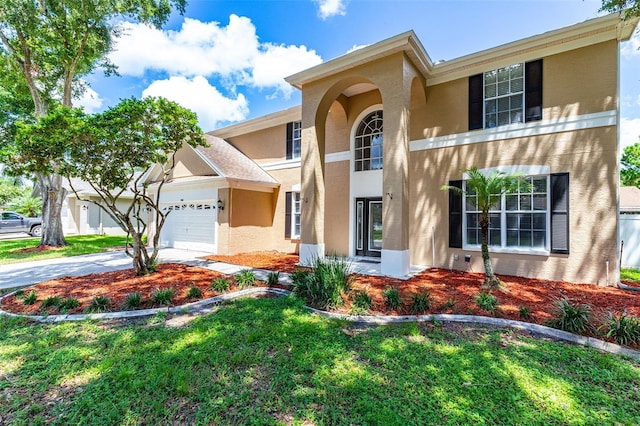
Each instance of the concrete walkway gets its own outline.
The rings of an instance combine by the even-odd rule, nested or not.
[[[0,265],[0,289],[4,289],[27,286],[44,281],[65,276],[77,276],[132,268],[132,260],[123,251],[114,251],[101,253],[61,258],[11,264],[7,265]],[[202,257],[212,254],[207,252],[172,249],[160,249],[159,256],[161,262],[173,262],[204,266],[208,264]]]

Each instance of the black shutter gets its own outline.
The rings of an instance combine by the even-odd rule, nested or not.
[[[289,122],[288,124],[287,122],[286,133],[286,159],[288,160],[292,159],[293,153],[293,122]]]
[[[542,70],[543,64],[542,59],[525,63],[525,122],[541,120],[542,118]]]
[[[550,175],[551,183],[551,253],[569,254],[569,173],[556,173]]]
[[[469,130],[482,129],[483,127],[483,74],[480,74],[469,77]]]
[[[449,190],[449,247],[454,248],[462,248],[462,206],[463,194],[453,190]],[[455,181],[450,181],[448,186],[450,186],[462,189],[462,180]]]
[[[286,192],[285,197],[285,238],[291,238],[291,234],[292,212],[292,192]]]

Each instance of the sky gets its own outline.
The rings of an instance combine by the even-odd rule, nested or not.
[[[189,0],[184,17],[175,12],[161,30],[130,22],[122,23],[123,32],[110,56],[120,75],[107,77],[99,70],[86,78],[91,88],[74,103],[89,112],[101,111],[128,97],[164,96],[197,113],[201,128],[206,132],[238,122],[275,112],[301,104],[300,92],[283,81],[285,77],[359,48],[413,29],[433,61],[449,60],[604,15],[599,10],[601,2],[592,0],[466,0]],[[620,57],[621,71],[621,140],[624,147],[640,140],[640,35],[636,34],[630,41],[622,44]]]

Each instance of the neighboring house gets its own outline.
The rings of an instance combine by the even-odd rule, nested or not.
[[[478,216],[472,196],[464,197],[439,189],[445,184],[464,187],[464,170],[475,166],[485,171],[525,172],[534,189],[504,197],[491,215],[490,244],[496,273],[602,284],[617,282],[618,244],[618,200],[619,41],[628,40],[639,21],[624,21],[615,13],[452,60],[434,63],[412,31],[381,41],[286,78],[303,93],[301,106],[210,132],[211,149],[185,148],[176,154],[180,163],[163,197],[166,207],[179,211],[163,239],[169,246],[174,235],[181,234],[180,245],[191,247],[190,240],[223,254],[254,250],[299,251],[302,264],[328,252],[379,260],[384,275],[407,276],[411,264],[482,272]],[[224,170],[228,160],[247,166],[235,175]],[[210,206],[206,220],[190,220],[200,207]],[[219,199],[225,210],[214,210]]]
[[[624,267],[640,268],[640,189],[634,186],[620,187],[620,236],[622,249],[621,264]]]

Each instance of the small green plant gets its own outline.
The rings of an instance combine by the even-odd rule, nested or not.
[[[455,298],[451,297],[450,297],[442,304],[441,309],[446,311],[447,310],[451,309],[455,306],[456,302]]]
[[[153,259],[150,264],[149,268],[149,272],[152,273],[157,272],[157,269],[158,263],[157,259]]]
[[[135,292],[127,295],[124,302],[123,301],[122,307],[123,309],[128,310],[134,309],[140,306],[142,302],[142,296],[140,292]]]
[[[268,273],[267,278],[267,284],[271,286],[276,285],[279,283],[279,279],[280,273],[277,271],[272,271]]]
[[[640,344],[640,319],[631,316],[627,316],[625,312],[616,315],[608,312],[603,325],[599,327],[599,331],[603,332],[606,337],[613,339],[617,344],[625,345]]]
[[[552,319],[547,322],[548,326],[570,332],[575,333],[582,333],[594,329],[590,322],[591,320],[591,309],[590,305],[573,303],[567,298],[561,298],[555,300],[554,307],[554,315]]]
[[[37,300],[37,296],[35,291],[30,291],[29,294],[26,295],[23,300],[23,304],[26,305],[33,305]]]
[[[412,314],[421,314],[430,309],[431,309],[431,296],[429,292],[423,292],[415,294],[412,298],[412,302],[410,310]]]
[[[151,317],[148,319],[147,323],[152,325],[161,323],[165,321],[167,321],[166,320],[168,316],[168,312],[166,311],[160,311],[155,314]]]
[[[24,290],[17,290],[14,295],[16,299],[22,298],[25,297],[25,293]]]
[[[527,306],[522,306],[519,306],[519,314],[521,318],[525,319],[529,319],[531,315],[530,310]]]
[[[493,295],[488,292],[485,291],[478,293],[475,297],[476,304],[482,309],[493,314],[495,314],[497,307],[499,303],[497,298]]]
[[[104,296],[98,296],[93,299],[91,303],[85,310],[86,313],[99,313],[108,312],[111,306],[111,302],[109,298]]]
[[[322,258],[315,258],[312,262],[312,270],[310,271],[300,269],[291,274],[293,286],[293,291],[297,296],[303,298],[309,305],[323,309],[332,308],[343,305],[344,301],[342,294],[346,293],[350,290],[352,277],[350,276],[351,264],[346,260],[333,255]]]
[[[42,310],[43,309],[54,308],[58,309],[62,302],[62,299],[58,296],[52,296],[45,299],[44,299],[41,305]]]
[[[256,281],[256,279],[254,271],[250,269],[242,269],[239,273],[235,275],[236,282],[240,288],[250,287],[254,285]]]
[[[201,289],[194,285],[193,285],[188,289],[187,296],[188,299],[201,299],[202,297],[202,293]]]
[[[211,289],[217,292],[222,292],[226,291],[230,288],[230,284],[228,280],[222,277],[217,277],[219,278],[214,279],[210,286]]]
[[[65,313],[71,310],[78,308],[80,305],[79,301],[75,298],[67,298],[61,302],[58,306],[58,310],[61,312]]]
[[[385,299],[385,304],[391,309],[398,310],[401,305],[402,301],[401,300],[399,289],[396,287],[388,287],[383,290],[383,296]]]
[[[352,313],[357,314],[364,313],[368,312],[371,307],[372,303],[372,299],[370,295],[365,291],[357,291],[354,295],[352,306]]]
[[[165,288],[163,289],[157,289],[153,291],[152,295],[152,299],[155,305],[170,305],[172,300],[174,296],[174,290],[171,288]]]

